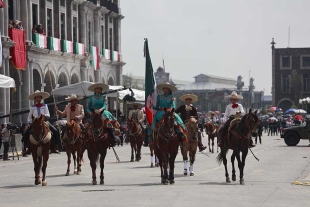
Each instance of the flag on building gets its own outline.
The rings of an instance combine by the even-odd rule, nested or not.
[[[47,40],[46,36],[41,34],[35,33],[33,34],[32,35],[32,40],[36,46],[40,47],[41,48],[47,48]]]
[[[150,125],[151,125],[153,121],[153,117],[155,113],[155,112],[152,108],[156,103],[157,96],[156,85],[156,81],[155,81],[153,69],[151,60],[149,52],[148,44],[148,40],[146,39],[145,38],[144,47],[144,55],[146,59],[145,72],[145,111],[147,120]]]
[[[2,47],[1,34],[1,30],[0,32],[0,67],[2,67]]]
[[[5,4],[4,4],[3,0],[0,0],[0,8],[5,8]]]
[[[25,30],[16,29],[14,28],[10,28],[9,31],[9,36],[14,43],[15,41],[15,45],[14,46],[10,48],[10,55],[12,56],[11,61],[13,65],[16,69],[20,69],[25,70],[27,61],[26,60],[26,45]]]
[[[117,61],[118,63],[119,59],[119,53],[116,51],[112,51],[112,59],[113,61]]]
[[[47,37],[48,46],[47,47],[48,49],[56,51],[61,51],[61,48],[60,39],[52,37]]]
[[[74,43],[74,54],[83,55],[85,54],[85,49],[84,44],[79,43],[75,42]]]
[[[91,59],[91,63],[92,67],[96,70],[99,69],[99,64],[100,60],[98,51],[98,47],[94,46],[91,46],[90,49],[90,53],[93,57],[92,61]]]
[[[73,42],[71,41],[65,40],[61,40],[61,50],[62,52],[73,53]]]
[[[110,60],[111,58],[110,50],[106,49],[103,49],[103,55],[105,58],[106,59]]]

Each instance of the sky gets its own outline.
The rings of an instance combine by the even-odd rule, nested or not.
[[[194,82],[195,75],[204,74],[232,78],[237,80],[237,76],[242,75],[245,87],[249,87],[249,77],[254,77],[255,91],[264,91],[266,95],[270,95],[272,82],[271,59],[271,42],[273,37],[276,43],[275,48],[298,47],[310,47],[310,17],[309,12],[310,0],[120,0],[121,14],[125,16],[121,24],[121,52],[123,60],[126,64],[123,68],[123,74],[131,74],[135,76],[144,76],[145,70],[145,60],[143,56],[143,50],[144,38],[148,38],[151,57],[154,71],[161,65],[164,58],[166,71],[170,73],[170,78]],[[290,39],[288,32],[290,27]]]

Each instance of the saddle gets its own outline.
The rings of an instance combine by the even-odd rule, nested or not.
[[[240,121],[241,120],[240,115],[239,117],[235,117],[231,122],[228,128],[227,132],[226,137],[228,141],[229,144],[230,140],[231,131],[234,130],[237,125]]]

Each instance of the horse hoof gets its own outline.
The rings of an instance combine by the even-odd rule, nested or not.
[[[97,185],[97,181],[95,180],[93,180],[92,183],[93,185]]]
[[[65,176],[69,176],[69,172],[68,171],[65,175]]]
[[[74,174],[77,174],[77,170],[76,171],[75,169]]]
[[[226,178],[226,182],[229,183],[231,182],[230,178]]]
[[[175,181],[174,180],[170,180],[170,184],[175,184]]]
[[[134,162],[133,158],[132,160],[131,158],[130,162]]]
[[[77,175],[80,175],[82,173],[79,171],[78,170]]]
[[[41,181],[39,181],[35,180],[35,185],[37,185],[41,184]]]
[[[159,167],[159,164],[157,163],[156,162],[155,167]]]
[[[166,179],[164,180],[163,180],[162,184],[164,185],[168,185],[168,180]]]
[[[190,176],[194,176],[194,173],[190,173]]]
[[[150,166],[152,169],[154,166],[152,162]]]
[[[47,186],[47,182],[46,181],[42,181],[42,186]]]
[[[240,180],[240,185],[245,185],[245,183],[243,179]]]
[[[102,179],[100,182],[100,185],[104,185],[104,181]]]
[[[233,181],[236,181],[236,175],[233,175],[232,178]]]

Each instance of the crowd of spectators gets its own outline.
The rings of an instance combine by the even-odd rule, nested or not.
[[[45,35],[46,34],[41,24],[36,25],[36,23],[32,29],[32,33],[35,33]]]
[[[22,21],[18,20],[9,20],[9,28],[13,28],[17,29],[24,30],[23,26],[22,25]]]

